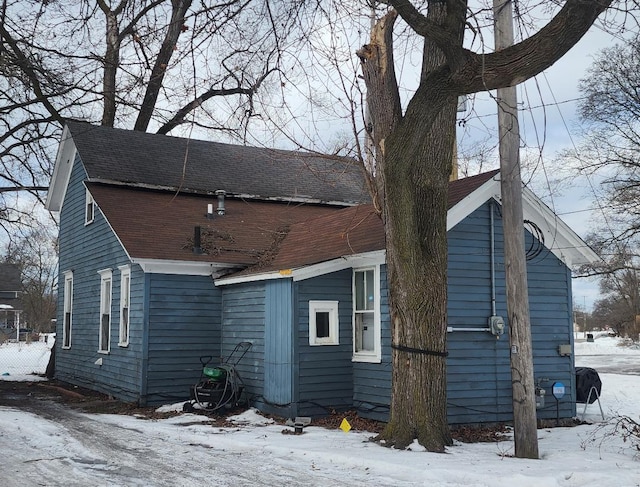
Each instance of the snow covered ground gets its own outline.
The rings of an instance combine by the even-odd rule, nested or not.
[[[600,373],[603,384],[602,401],[606,421],[602,421],[597,403],[588,406],[586,419],[594,423],[570,428],[551,428],[538,430],[541,460],[513,459],[513,442],[456,444],[444,454],[427,453],[417,444],[407,451],[387,449],[369,441],[370,433],[307,427],[302,435],[283,434],[284,426],[274,424],[251,410],[237,417],[235,427],[223,427],[199,415],[183,414],[167,420],[147,420],[131,416],[83,414],[53,405],[50,414],[37,416],[20,409],[0,407],[0,482],[5,486],[53,485],[76,486],[190,486],[194,485],[243,486],[274,485],[293,486],[409,486],[452,487],[464,486],[509,487],[636,487],[640,486],[640,453],[618,435],[612,434],[615,417],[626,415],[640,423],[640,376],[628,372],[628,365],[640,365],[640,348],[618,347],[619,339],[599,337],[592,343],[576,343],[576,363],[580,366],[621,368],[623,373]],[[4,356],[10,352],[0,348],[0,375],[6,367]],[[28,378],[15,374],[1,378]]]
[[[32,374],[44,374],[49,360],[51,348],[55,342],[53,338],[46,343],[44,341],[27,343],[23,342],[8,342],[0,344],[0,380],[41,380],[41,378]]]

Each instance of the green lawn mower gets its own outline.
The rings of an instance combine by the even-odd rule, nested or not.
[[[202,371],[200,380],[190,389],[190,400],[183,405],[183,412],[194,412],[196,403],[200,408],[209,411],[216,411],[222,408],[230,409],[241,404],[244,384],[236,369],[236,367],[252,346],[252,342],[239,342],[227,358],[217,365],[212,365],[213,356],[201,356]]]

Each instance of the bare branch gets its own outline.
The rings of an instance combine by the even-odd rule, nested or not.
[[[48,191],[48,186],[17,186],[15,187],[0,187],[0,193],[14,192],[27,191]]]
[[[64,119],[49,99],[48,95],[44,93],[35,69],[26,55],[21,50],[17,42],[6,29],[4,25],[0,24],[0,37],[8,44],[17,60],[16,64],[28,78],[32,85],[34,93],[38,99],[55,120],[62,124]]]
[[[599,15],[607,9],[613,0],[567,0],[563,7],[549,23],[532,36],[508,48],[489,54],[478,54],[467,52],[465,56],[467,60],[453,75],[454,82],[459,88],[459,94],[466,94],[519,84],[538,74],[552,65],[571,49],[586,33]]]
[[[173,9],[170,22],[168,26],[166,34],[150,76],[143,101],[133,130],[145,131],[149,125],[168,65],[180,34],[183,28],[185,15],[187,11],[191,6],[192,0],[172,0]]]
[[[239,86],[232,88],[211,88],[200,95],[177,111],[175,115],[158,129],[157,133],[162,134],[166,134],[179,125],[184,122],[186,116],[194,110],[202,105],[206,101],[214,97],[220,96],[245,95],[251,98],[258,90],[260,86],[269,75],[277,70],[276,67],[265,72],[257,81],[250,86],[246,88]]]

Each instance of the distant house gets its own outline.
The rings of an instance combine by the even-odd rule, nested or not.
[[[368,199],[361,167],[348,160],[301,153],[230,145],[113,129],[71,121],[65,126],[46,206],[60,213],[60,285],[57,327],[56,378],[148,405],[187,400],[190,388],[200,377],[200,355],[227,356],[239,341],[249,341],[254,345],[238,367],[255,407],[285,416],[324,414],[331,409],[356,409],[364,416],[386,420],[390,397],[390,335],[383,228]],[[491,333],[490,317],[503,317],[507,327],[498,172],[494,171],[451,183],[448,218],[449,251],[448,372],[449,422],[466,423],[509,421],[512,417],[508,338]],[[575,388],[572,323],[571,266],[595,259],[593,252],[529,190],[524,189],[529,287],[536,381],[549,393],[553,382],[562,380],[570,393],[559,406],[562,418],[575,415]],[[538,410],[541,418],[556,416],[554,403]]]
[[[13,328],[16,320],[16,312],[19,312],[22,308],[21,300],[22,290],[21,274],[20,269],[16,264],[0,263],[0,328]]]

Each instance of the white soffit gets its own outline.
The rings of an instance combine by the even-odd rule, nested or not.
[[[264,273],[243,275],[239,276],[223,277],[215,281],[216,286],[220,286],[259,281],[288,278],[294,281],[300,281],[350,268],[365,267],[384,264],[386,252],[382,250],[354,255],[346,256],[312,265],[300,267],[295,269],[284,269]]]
[[[523,198],[523,219],[533,221],[543,232],[545,246],[569,267],[601,260],[586,243],[539,198],[530,190],[525,187],[522,192]],[[501,196],[500,177],[499,173],[463,199],[449,210],[447,218],[447,232],[473,212],[492,198],[501,205]]]
[[[164,274],[185,275],[214,276],[215,277],[217,273],[229,268],[228,265],[203,262],[185,261],[150,259],[144,259],[132,258],[131,263],[140,265],[144,273]]]
[[[76,148],[71,135],[69,128],[65,125],[57,152],[54,170],[47,195],[45,206],[49,211],[57,212],[61,210],[74,162],[76,153]]]
[[[454,206],[448,210],[447,217],[447,231],[449,231],[491,198],[500,201],[500,183],[499,173],[486,182],[474,191],[465,197]]]
[[[545,246],[551,250],[555,255],[569,266],[584,264],[599,261],[600,257],[556,214],[528,188],[523,188],[523,208],[524,218],[533,221],[543,233]]]

